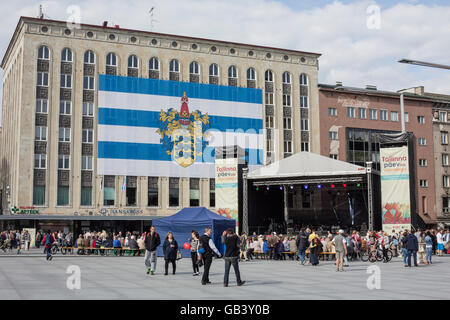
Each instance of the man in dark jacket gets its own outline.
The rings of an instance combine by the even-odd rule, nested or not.
[[[301,264],[304,265],[306,261],[306,257],[305,253],[308,246],[308,235],[305,231],[304,228],[302,228],[296,239],[296,243],[298,250],[298,256],[301,261]]]
[[[410,233],[407,236],[402,239],[403,246],[407,249],[408,263],[408,267],[411,267],[411,255],[413,255],[414,262],[414,266],[418,268],[417,260],[418,242],[417,238],[414,234]]]
[[[223,232],[222,237],[222,242],[226,247],[224,258],[225,262],[224,287],[228,287],[229,273],[232,264],[234,269],[236,277],[237,282],[237,286],[241,286],[246,282],[241,280],[238,262],[238,260],[240,249],[240,241],[239,237],[235,234],[233,229],[231,228]]]
[[[45,247],[46,256],[46,260],[52,260],[51,249],[52,246],[55,240],[53,236],[50,231],[51,230],[48,230],[42,241],[42,245],[46,246]]]
[[[209,280],[209,270],[212,263],[212,259],[215,252],[219,257],[223,257],[222,256],[215,246],[214,242],[211,238],[212,231],[210,227],[206,227],[204,235],[199,238],[199,247],[197,252],[201,255],[203,262],[204,266],[204,270],[201,282],[203,286],[211,282]]]
[[[157,248],[160,244],[161,242],[159,234],[155,232],[155,227],[151,225],[150,231],[147,235],[144,241],[145,245],[146,252],[145,255],[145,265],[147,269],[147,274],[149,274],[153,275],[156,270],[157,257],[156,252]]]

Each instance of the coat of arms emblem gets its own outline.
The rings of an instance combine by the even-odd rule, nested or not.
[[[185,91],[181,99],[181,108],[179,113],[175,108],[171,108],[167,111],[161,110],[159,121],[159,128],[157,131],[161,136],[160,141],[167,154],[172,156],[172,159],[182,167],[187,167],[191,165],[196,161],[197,157],[202,157],[204,148],[207,146],[206,133],[210,126],[208,113],[204,114],[197,110],[190,113],[188,105],[189,101]]]

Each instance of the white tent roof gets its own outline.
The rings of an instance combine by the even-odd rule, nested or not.
[[[366,168],[320,155],[308,152],[300,152],[291,156],[266,166],[264,166],[252,171],[248,175],[248,179],[258,179],[277,178],[298,177],[331,176],[356,175],[366,174]]]

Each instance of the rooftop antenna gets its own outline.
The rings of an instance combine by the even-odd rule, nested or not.
[[[154,6],[152,7],[151,8],[149,12],[150,16],[150,31],[153,31],[154,26],[154,22],[157,20],[154,20],[154,11],[155,7]]]
[[[44,17],[43,6],[41,5],[39,5],[38,14],[38,18],[40,19],[44,19]]]

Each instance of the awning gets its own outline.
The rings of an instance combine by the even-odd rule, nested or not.
[[[23,214],[18,214],[16,215],[0,215],[0,220],[71,220],[78,221],[82,220],[84,221],[88,220],[93,221],[146,221],[157,219],[162,217],[160,216],[143,216],[108,216],[92,215],[94,216],[86,215],[47,215],[31,214],[27,215]]]

